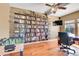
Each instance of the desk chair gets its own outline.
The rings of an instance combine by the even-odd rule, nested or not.
[[[75,50],[71,49],[70,47],[73,43],[73,38],[71,36],[70,38],[67,32],[59,32],[58,35],[61,45],[60,50],[63,49],[67,49],[67,54],[69,54],[69,50],[72,50],[75,54]]]

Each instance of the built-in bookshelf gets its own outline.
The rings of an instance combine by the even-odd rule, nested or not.
[[[13,22],[14,27],[14,31],[13,36],[16,37],[24,37],[25,36],[25,32],[26,28],[25,30],[25,24],[26,16],[22,14],[15,13],[14,19],[12,20]]]
[[[32,15],[25,13],[24,14],[18,13],[15,12],[13,16],[12,15],[11,23],[12,21],[11,28],[12,28],[14,29],[9,31],[11,32],[12,31],[11,35],[9,36],[16,37],[23,37],[26,43],[29,42],[33,42],[37,41],[46,40],[48,39],[48,26],[47,17],[45,15],[41,17],[42,16],[39,16],[33,12],[32,11]]]

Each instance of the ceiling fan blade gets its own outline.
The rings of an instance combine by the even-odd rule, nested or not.
[[[47,6],[51,7],[51,5],[49,4],[44,4]]]
[[[65,10],[67,8],[65,7],[58,7],[58,9],[62,9]]]
[[[51,8],[44,13],[48,15],[52,13],[51,11],[53,9]]]
[[[60,3],[56,4],[56,6],[65,6],[69,4],[70,3]]]

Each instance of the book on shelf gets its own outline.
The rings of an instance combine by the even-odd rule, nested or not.
[[[40,32],[40,29],[36,29],[36,32]]]
[[[39,26],[40,22],[39,21],[35,23],[37,23]]]
[[[40,26],[40,28],[45,28],[42,26]]]
[[[16,33],[12,36],[15,37],[19,37],[19,33]]]
[[[31,20],[35,20],[35,17],[31,17]]]
[[[42,25],[45,23],[41,22],[39,23]]]
[[[28,28],[27,27],[26,32],[30,32],[30,29]]]
[[[19,21],[14,21],[15,24],[19,24]]]
[[[19,16],[23,19],[25,19],[27,18],[23,15]]]
[[[36,22],[35,21],[31,21],[32,24],[36,24]]]
[[[20,32],[24,33],[25,31],[26,30],[22,28],[21,27]]]
[[[19,18],[19,15],[15,14],[14,16],[15,18]]]
[[[43,21],[45,20],[41,18],[41,21]]]
[[[40,36],[40,33],[36,33],[36,36]]]
[[[45,25],[48,25],[47,21],[46,23],[45,21]]]
[[[37,28],[42,28],[39,26],[37,26]]]
[[[30,33],[30,36],[33,37],[34,35],[34,33]]]
[[[35,33],[31,33],[30,36],[33,36],[31,37],[35,36]]]
[[[32,27],[31,32],[35,32],[35,28],[34,30]]]
[[[20,23],[25,23],[25,21],[23,20],[19,20]]]
[[[31,28],[31,25],[28,25],[27,28]]]
[[[44,32],[44,29],[40,29],[41,32]]]
[[[30,33],[26,33],[26,37],[30,37]]]
[[[45,39],[45,36],[42,36],[41,39]]]
[[[13,22],[19,22],[19,19],[13,19]]]
[[[31,17],[29,16],[27,16],[27,20],[31,20]]]
[[[19,24],[20,29],[21,28],[25,28],[25,25],[23,24]]]
[[[39,24],[42,25],[42,21],[39,21]]]
[[[18,23],[13,23],[13,25],[12,23],[13,27],[19,27],[20,24]]]
[[[37,21],[40,21],[40,18],[37,18]]]
[[[37,35],[36,37],[36,41],[39,41],[40,39]]]
[[[19,31],[17,30],[14,31],[15,33],[19,33]]]
[[[48,28],[45,28],[44,31],[47,32],[48,32]]]
[[[38,26],[34,25],[34,29],[35,28]]]
[[[45,28],[48,28],[48,26],[45,26]]]
[[[25,36],[24,33],[20,33],[20,37],[24,37]]]
[[[15,14],[14,17],[17,18],[21,18],[23,19],[27,18],[23,15]]]
[[[44,36],[45,36],[45,32],[42,32],[41,35]]]
[[[31,37],[32,42],[33,41],[37,40],[36,36],[32,36],[34,37]]]
[[[27,21],[27,24],[31,24],[31,22],[29,21]]]
[[[36,37],[32,37],[32,41],[36,40]]]
[[[25,39],[29,42],[31,41],[31,38],[29,37]]]

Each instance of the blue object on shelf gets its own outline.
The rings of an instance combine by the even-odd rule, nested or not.
[[[2,42],[2,45],[6,46],[7,45],[18,44],[24,43],[24,39],[21,37],[11,37]]]

